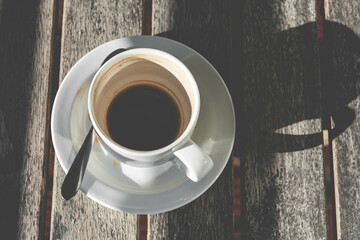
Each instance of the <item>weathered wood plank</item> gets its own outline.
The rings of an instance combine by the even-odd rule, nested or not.
[[[231,1],[227,0],[193,1],[189,0],[175,1],[177,0],[153,0],[153,34],[167,37],[183,43],[198,51],[212,63],[222,76],[229,87],[231,84],[231,36],[230,21]],[[148,232],[149,239],[232,239],[234,234],[233,227],[233,193],[232,160],[228,165],[213,186],[198,199],[179,209],[162,214],[150,215],[149,220]]]
[[[238,14],[234,16],[234,34],[240,36],[232,42],[241,44],[233,53],[240,57],[240,62],[234,62],[234,72],[241,76],[233,93],[240,93],[234,97],[243,97],[238,113],[241,118],[237,120],[241,135],[238,136],[242,144],[240,148],[241,170],[241,200],[242,210],[241,233],[244,239],[327,239],[327,231],[322,143],[320,82],[318,69],[317,32],[315,6],[315,1],[280,0],[268,1],[258,1],[244,0]]]
[[[38,239],[42,237],[41,231],[45,212],[41,205],[45,198],[44,183],[46,178],[48,147],[48,143],[49,99],[50,75],[51,67],[53,15],[54,0],[19,1],[1,0],[0,5],[0,160],[1,164],[0,175],[0,227],[3,238],[10,239]]]
[[[329,81],[329,88],[331,95],[333,109],[331,115],[335,123],[334,138],[332,142],[335,178],[335,185],[337,212],[337,228],[338,239],[358,239],[360,235],[360,125],[360,66],[359,62],[360,56],[360,3],[356,1],[339,1],[329,0],[326,17],[328,21],[325,26],[325,37],[330,41],[329,50],[332,56],[331,65],[327,71],[331,71]]]
[[[142,0],[126,1],[73,1],[65,0],[63,11],[63,25],[61,55],[60,80],[62,80],[66,74],[79,58],[95,47],[110,40],[125,36],[136,35],[140,35],[142,30]],[[55,164],[54,181],[54,188],[51,237],[53,239],[135,239],[138,232],[138,217],[135,215],[122,213],[112,210],[100,205],[86,197],[83,193],[78,193],[73,199],[68,202],[62,200],[60,192],[62,182],[65,174],[57,160]]]

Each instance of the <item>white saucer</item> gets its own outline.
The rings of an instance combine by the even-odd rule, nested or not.
[[[138,36],[118,39],[104,44],[94,49],[79,60],[68,73],[61,85],[56,96],[52,112],[51,127],[54,148],[62,168],[67,172],[90,126],[86,104],[88,87],[92,78],[108,54],[119,48],[133,48],[140,47],[160,49],[173,55],[182,61],[189,69],[197,81],[199,87],[201,99],[201,110],[198,122],[192,138],[214,161],[214,166],[210,173],[197,183],[191,181],[176,167],[170,162],[149,168],[138,168],[126,165],[106,155],[97,141],[94,142],[89,161],[81,188],[90,198],[107,207],[129,213],[146,214],[165,212],[182,206],[197,198],[211,186],[219,176],[224,168],[230,156],[235,136],[235,115],[230,95],[222,79],[210,63],[195,51],[175,41],[159,37]]]

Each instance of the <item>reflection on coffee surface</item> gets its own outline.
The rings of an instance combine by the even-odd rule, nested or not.
[[[118,93],[111,102],[107,112],[106,120],[108,133],[113,140],[124,147],[135,150],[145,151],[158,149],[166,146],[178,138],[181,133],[183,117],[182,111],[176,98],[169,90],[151,83],[147,84],[143,82],[142,83],[128,87]]]

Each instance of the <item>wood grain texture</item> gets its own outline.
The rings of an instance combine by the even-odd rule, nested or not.
[[[173,0],[153,0],[153,35],[158,35],[170,38],[185,44],[197,51],[210,61],[220,73],[229,87],[231,84],[231,19],[229,13],[231,10],[231,1],[227,0],[194,1],[188,0],[183,0],[179,1]],[[232,239],[234,234],[233,227],[233,190],[232,161],[229,161],[228,165],[213,186],[200,197],[182,208],[162,214],[150,215],[148,219],[149,225],[148,239]]]
[[[0,203],[0,227],[3,237],[7,239],[37,239],[41,236],[39,224],[42,217],[41,202],[44,196],[44,173],[47,163],[49,106],[48,107],[50,66],[51,58],[51,44],[53,21],[53,0],[18,1],[2,0],[0,4],[0,125],[0,190],[1,194]]]
[[[338,239],[358,239],[360,235],[360,130],[360,31],[359,27],[360,21],[360,3],[356,1],[340,1],[328,0],[328,8],[326,32],[332,57],[328,71],[330,71],[329,78],[329,91],[331,91],[333,109],[331,115],[335,124],[335,128],[332,138],[335,178],[335,185],[337,208],[337,217]]]
[[[243,97],[237,111],[239,117],[237,120],[241,135],[239,134],[241,167],[241,203],[242,209],[241,234],[244,239],[327,239],[327,232],[321,122],[322,115],[317,44],[317,32],[315,8],[315,1],[280,0],[260,1],[244,0],[238,14],[234,16],[234,26],[239,26],[233,33],[239,36],[234,41],[234,53],[241,57],[238,63],[234,61],[234,72],[241,75],[233,92],[240,91],[239,96]]]
[[[142,0],[126,1],[76,1],[64,0],[63,16],[60,77],[61,81],[70,69],[76,62],[79,59],[89,51],[107,41],[122,37],[133,35],[140,35],[142,30]],[[52,213],[51,236],[52,239],[136,239],[138,232],[138,219],[137,215],[127,214],[111,210],[89,199],[81,191],[71,200],[67,202],[62,199],[60,191],[65,174],[57,160],[55,165],[54,180],[53,209]]]

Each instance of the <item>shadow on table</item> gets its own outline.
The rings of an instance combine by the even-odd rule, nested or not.
[[[233,37],[232,49],[221,51],[221,45],[212,50],[210,45],[218,42],[209,38],[209,32],[195,31],[182,32],[176,31],[165,32],[158,35],[185,43],[205,56],[219,71],[230,90],[235,106],[237,121],[236,142],[234,148],[234,154],[240,157],[242,164],[247,165],[246,161],[256,161],[260,175],[265,168],[276,168],[277,164],[273,158],[273,154],[300,151],[323,145],[323,129],[329,129],[331,115],[336,127],[330,130],[330,140],[342,133],[355,119],[355,112],[346,105],[360,95],[360,39],[352,31],[341,24],[324,21],[325,38],[319,41],[317,36],[318,32],[316,22],[311,22],[286,30],[278,32],[254,22],[232,32],[240,37]],[[266,197],[257,210],[253,209],[250,218],[259,222],[257,227],[251,226],[247,214],[248,209],[243,208],[243,226],[244,236],[250,237],[256,231],[260,231],[258,236],[269,237],[276,231],[279,217],[276,211],[276,201],[280,193],[276,186],[271,184],[266,187],[259,187],[265,191],[262,195]],[[272,180],[265,176],[252,178],[253,181],[265,180],[272,181],[282,177],[274,175]],[[242,186],[242,201],[249,201],[246,189]],[[252,182],[245,178],[248,187],[261,183]],[[242,176],[245,172],[249,165],[242,168]],[[232,69],[225,66],[232,63]],[[314,165],[318,166],[323,162],[319,162]],[[312,161],[305,158],[306,162]]]
[[[21,171],[29,171],[29,169],[23,170],[24,162],[39,159],[43,157],[37,152],[32,151],[29,146],[33,144],[27,140],[31,139],[32,130],[28,128],[30,121],[37,121],[31,118],[36,110],[30,108],[31,104],[32,92],[28,89],[34,89],[39,81],[32,75],[35,73],[33,63],[35,54],[34,51],[37,35],[36,17],[35,13],[39,5],[38,0],[21,2],[15,1],[0,1],[0,33],[0,161],[1,165],[0,170],[0,227],[3,236],[8,239],[16,239],[19,231],[19,226],[24,227],[25,223],[19,223],[19,213],[23,203],[21,198],[26,191],[26,187],[21,180],[25,175]],[[33,212],[38,211],[38,206],[33,206]],[[38,146],[42,140],[38,135]],[[35,161],[34,166],[39,161]],[[28,212],[24,214],[33,214]]]
[[[294,215],[303,214],[302,221],[315,221],[303,205],[304,201],[317,198],[318,204],[325,206],[325,200],[321,200],[321,186],[322,182],[317,184],[323,175],[322,166],[321,148],[313,148],[323,144],[322,128],[329,128],[331,115],[336,125],[330,132],[331,140],[343,132],[355,119],[355,111],[346,105],[360,96],[360,38],[346,27],[338,23],[324,21],[325,38],[319,41],[317,37],[318,31],[315,21],[282,31],[276,31],[267,25],[253,21],[244,23],[238,31],[240,38],[234,41],[234,53],[242,57],[233,60],[233,87],[242,94],[233,95],[237,117],[237,137],[234,153],[241,158],[242,208],[242,216],[241,229],[245,238],[260,237],[266,239],[280,236],[279,229],[291,228],[299,222]],[[317,211],[320,221],[313,224],[314,236],[322,236],[326,230],[326,212],[320,206],[316,210],[315,201],[307,206]],[[319,191],[317,195],[301,196],[297,195],[305,191]],[[296,203],[300,201],[298,206],[288,206],[289,202]],[[291,152],[303,152],[293,156]],[[297,230],[300,237],[303,230]],[[309,170],[299,168],[303,166]]]
[[[330,115],[334,121],[335,125],[330,131],[330,136],[334,138],[343,132],[355,119],[355,111],[346,105],[360,94],[360,79],[356,65],[360,56],[360,40],[352,31],[337,23],[325,21],[325,26],[327,37],[320,44],[325,47],[318,53],[317,27],[315,22],[309,23],[274,34],[265,35],[263,41],[251,39],[253,45],[249,47],[243,45],[234,46],[235,51],[232,57],[223,55],[206,57],[213,64],[215,58],[219,65],[219,58],[228,64],[233,60],[233,70],[232,75],[228,72],[224,72],[224,66],[220,67],[220,72],[232,94],[237,116],[237,142],[234,150],[236,155],[240,155],[239,146],[245,144],[238,138],[243,138],[249,126],[253,126],[255,137],[247,135],[248,138],[256,140],[255,146],[267,152],[289,152],[307,149],[323,144],[323,135],[321,125],[327,125],[323,121],[330,121]],[[175,31],[168,31],[156,35],[180,41],[191,46],[196,50],[203,48],[198,44],[205,42],[204,33],[200,31],[186,33],[187,40],[179,40],[179,33]],[[209,51],[201,52],[205,57]],[[325,63],[320,67],[319,59]]]
[[[275,34],[263,35],[243,45],[242,51],[244,60],[239,63],[234,62],[234,68],[241,68],[242,81],[235,82],[236,88],[242,89],[244,99],[236,100],[238,131],[237,135],[240,139],[245,134],[246,138],[239,140],[238,145],[246,145],[248,138],[252,140],[251,151],[280,152],[292,152],[311,148],[323,144],[322,126],[326,128],[331,116],[335,123],[335,127],[330,132],[332,139],[345,130],[355,119],[354,110],[345,106],[359,95],[360,76],[358,72],[360,52],[360,40],[352,31],[337,23],[326,21],[325,26],[327,37],[320,43],[317,39],[317,28],[316,23],[309,23]],[[318,44],[324,47],[318,51]],[[240,149],[236,148],[238,154]],[[319,58],[321,62],[319,66]]]

